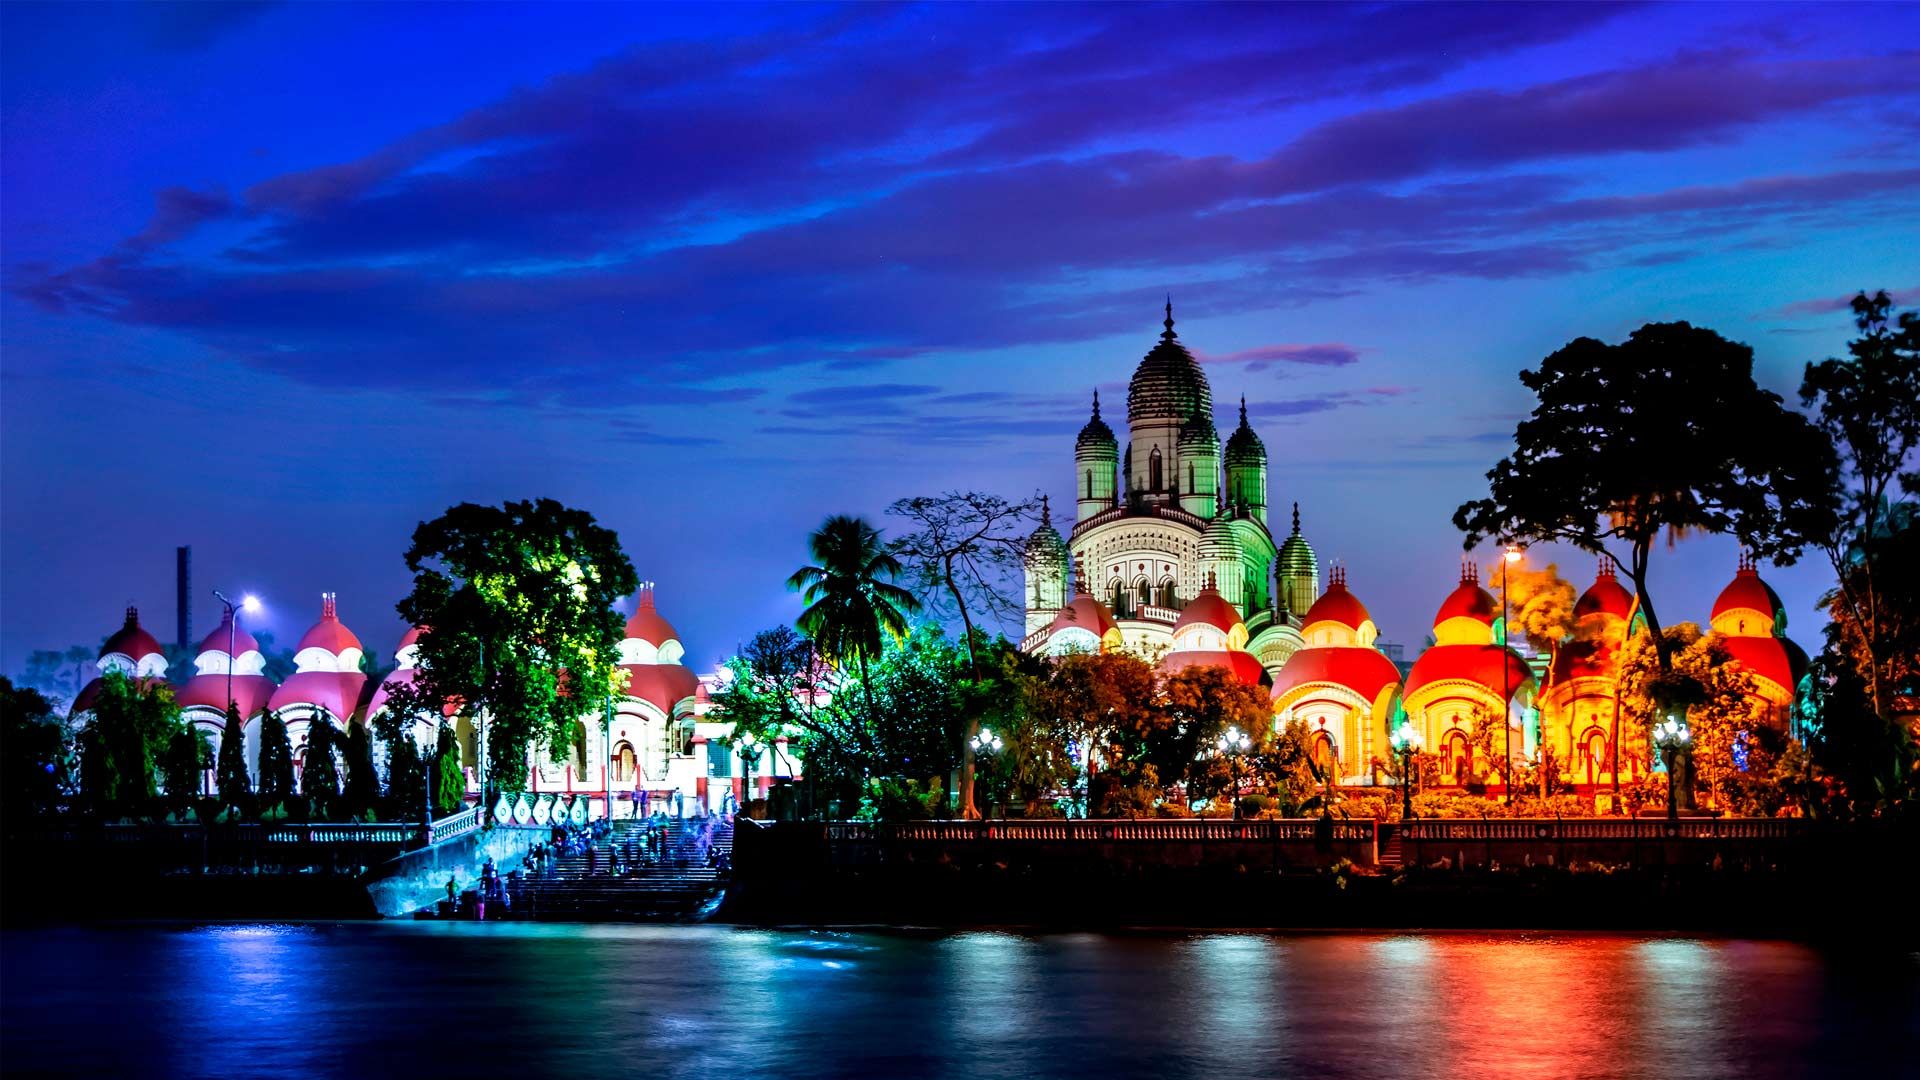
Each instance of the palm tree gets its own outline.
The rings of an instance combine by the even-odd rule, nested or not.
[[[827,659],[837,665],[851,661],[858,665],[867,693],[870,721],[875,721],[869,664],[883,650],[886,636],[898,638],[907,633],[907,618],[921,607],[911,592],[891,581],[903,572],[901,564],[882,542],[880,532],[863,519],[845,514],[828,517],[807,541],[814,564],[801,567],[788,578],[788,588],[800,591],[807,605],[796,625],[809,636]]]

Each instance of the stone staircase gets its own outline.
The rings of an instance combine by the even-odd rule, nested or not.
[[[722,818],[655,824],[626,821],[614,823],[612,831],[596,845],[591,862],[585,852],[556,858],[542,872],[525,877],[515,892],[512,917],[549,921],[668,921],[698,918],[708,913],[726,887],[727,874],[709,863],[707,852],[711,849],[731,855],[732,823]],[[658,830],[658,856],[650,859],[644,855],[654,830]],[[611,856],[617,847],[623,863],[620,876],[611,874]]]
[[[1382,824],[1377,851],[1377,864],[1384,868],[1398,868],[1404,863],[1402,840],[1398,827],[1392,824]]]

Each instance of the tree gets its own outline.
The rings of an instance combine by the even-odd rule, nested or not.
[[[1251,753],[1263,748],[1273,731],[1273,711],[1269,696],[1258,687],[1248,685],[1223,667],[1205,666],[1176,670],[1161,679],[1154,723],[1142,742],[1142,758],[1153,765],[1163,785],[1180,784],[1192,772],[1197,761],[1216,750],[1217,739],[1231,727],[1252,739]]]
[[[814,562],[792,573],[787,587],[801,592],[807,606],[797,621],[798,628],[808,636],[826,659],[838,666],[851,661],[857,666],[869,702],[870,722],[877,722],[869,677],[871,664],[882,652],[886,639],[905,636],[908,617],[920,609],[914,595],[893,582],[904,570],[898,559],[883,546],[879,532],[869,523],[857,517],[838,515],[827,518],[807,541]]]
[[[972,678],[982,677],[976,646],[975,614],[1005,625],[1025,614],[1019,586],[1028,524],[1041,503],[1036,499],[1014,504],[996,495],[969,491],[897,500],[886,513],[911,521],[915,528],[889,546],[899,556],[921,602],[938,617],[955,616],[960,620]],[[974,760],[972,741],[978,727],[968,730],[963,741],[961,771],[961,815],[967,819],[979,816],[973,800]]]
[[[29,653],[20,682],[20,686],[37,690],[69,707],[81,690],[97,671],[96,660],[99,648],[76,645],[63,650],[35,650]]]
[[[460,764],[460,755],[457,738],[450,723],[443,722],[439,727],[437,744],[433,759],[434,807],[437,815],[444,816],[458,811],[464,802],[466,791],[465,776]]]
[[[382,735],[388,749],[388,776],[385,813],[391,821],[414,821],[423,811],[427,797],[427,762],[413,736],[410,723],[405,723],[392,736]]]
[[[1493,586],[1497,600],[1503,591],[1510,624],[1508,630],[1518,629],[1532,647],[1548,654],[1550,661],[1574,629],[1573,609],[1576,601],[1576,589],[1559,574],[1555,562],[1537,570],[1502,559],[1490,564],[1483,579]]]
[[[523,784],[533,746],[544,746],[556,762],[574,749],[576,722],[622,688],[624,674],[616,667],[624,622],[612,605],[638,588],[639,581],[615,534],[595,523],[591,515],[548,499],[490,507],[463,503],[417,528],[405,560],[415,577],[412,592],[397,607],[409,624],[433,628],[419,639],[418,709],[393,707],[404,715],[444,716],[449,705],[468,710],[484,730],[489,782],[514,791]]]
[[[1895,510],[1890,504],[1894,484],[1920,444],[1920,315],[1908,310],[1893,318],[1891,298],[1882,290],[1872,297],[1859,293],[1851,303],[1860,336],[1849,343],[1849,357],[1807,364],[1799,394],[1803,405],[1816,406],[1816,422],[1843,457],[1851,487],[1833,494],[1832,529],[1820,541],[1839,581],[1832,606],[1844,611],[1858,639],[1860,658],[1875,713],[1888,714],[1887,665],[1902,655],[1889,638],[1887,621],[1904,617],[1882,594],[1880,579],[1888,563],[1881,549]],[[1910,608],[1903,614],[1909,624],[1920,616]],[[1908,492],[1920,494],[1911,483]]]
[[[293,756],[285,721],[276,710],[263,713],[258,728],[259,748],[258,752],[257,805],[263,817],[279,809],[293,793],[294,785]]]
[[[117,671],[105,673],[92,707],[92,720],[80,734],[83,788],[93,806],[111,817],[143,812],[158,792],[159,767],[173,734],[185,724],[170,688],[163,683],[135,679]]]
[[[1689,746],[1676,763],[1683,807],[1688,805],[1695,782],[1703,782],[1716,807],[1731,801],[1738,774],[1768,775],[1785,747],[1785,733],[1769,727],[1756,711],[1759,690],[1752,675],[1732,660],[1721,635],[1703,632],[1697,624],[1686,622],[1662,630],[1672,662],[1663,670],[1649,630],[1641,630],[1627,641],[1620,663],[1617,697],[1638,747],[1650,747],[1652,727],[1668,714],[1684,718],[1690,730]]]
[[[300,776],[301,794],[307,798],[309,820],[328,821],[338,813],[340,795],[339,768],[335,755],[335,745],[339,738],[328,715],[318,712],[309,722],[306,754]]]
[[[251,788],[245,753],[244,723],[235,704],[230,702],[224,721],[217,755],[215,785],[217,793],[223,806],[236,813],[244,811],[250,800]]]
[[[169,737],[162,762],[162,771],[167,799],[177,812],[184,811],[198,794],[204,770],[212,763],[212,749],[204,730],[190,723],[182,723]]]
[[[349,819],[362,820],[379,801],[380,787],[373,760],[371,736],[366,723],[350,723],[342,754],[345,771],[345,781],[342,797],[342,806]]]
[[[1099,807],[1096,786],[1101,777],[1094,765],[1101,755],[1125,769],[1125,753],[1108,753],[1125,733],[1148,730],[1157,693],[1154,668],[1128,652],[1072,654],[1053,659],[1051,676],[1037,688],[1033,707],[1053,719],[1059,733],[1076,749],[1076,769],[1084,780],[1089,812]],[[1124,783],[1131,778],[1119,772],[1112,782]]]
[[[30,819],[54,812],[71,766],[68,732],[44,694],[24,686],[16,687],[11,680],[0,675],[0,815],[4,815],[4,828],[11,832]]]
[[[1618,346],[1587,338],[1574,340],[1519,377],[1537,396],[1536,408],[1515,430],[1515,451],[1489,471],[1490,497],[1459,506],[1453,518],[1470,548],[1489,535],[1505,541],[1563,542],[1605,557],[1631,580],[1663,669],[1671,660],[1647,586],[1653,543],[1664,533],[1670,542],[1693,531],[1730,532],[1757,557],[1789,565],[1805,544],[1827,533],[1817,515],[1792,508],[1826,506],[1838,465],[1831,447],[1818,429],[1752,380],[1752,350],[1685,322],[1644,325]]]

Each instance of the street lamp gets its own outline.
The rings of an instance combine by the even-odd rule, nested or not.
[[[742,765],[742,778],[741,793],[735,813],[744,816],[746,804],[750,798],[753,766],[757,761],[760,745],[753,734],[747,733],[739,741]]]
[[[1501,704],[1505,741],[1506,762],[1502,772],[1505,800],[1510,807],[1513,802],[1511,772],[1513,767],[1511,709],[1511,672],[1507,653],[1508,589],[1509,567],[1522,559],[1522,551],[1517,545],[1509,544],[1504,549],[1501,571],[1501,640],[1499,644],[1502,654],[1499,659],[1502,671],[1503,689]]]
[[[229,647],[227,651],[227,684],[229,699],[229,711],[233,710],[237,704],[233,690],[233,679],[236,658],[234,654],[237,641],[237,609],[252,614],[257,613],[261,608],[260,602],[255,594],[247,593],[237,605],[218,590],[212,590],[212,594],[224,605],[224,618],[229,627]]]
[[[1667,774],[1667,817],[1669,821],[1677,820],[1677,806],[1675,796],[1675,760],[1678,752],[1690,742],[1690,731],[1686,723],[1670,713],[1664,722],[1654,726],[1653,736],[1660,749]]]
[[[974,758],[996,755],[1004,746],[1002,738],[987,728],[983,727],[967,741]],[[971,788],[962,793],[963,806],[973,805]],[[977,779],[977,771],[972,775]]]
[[[1238,799],[1240,785],[1239,756],[1251,748],[1251,739],[1235,726],[1231,726],[1216,739],[1216,747],[1221,756],[1228,761],[1231,785],[1230,796],[1234,817],[1238,818],[1240,814]]]
[[[1390,743],[1395,752],[1401,757],[1402,765],[1403,820],[1412,820],[1414,815],[1411,806],[1411,790],[1413,759],[1419,747],[1420,741],[1419,735],[1410,721],[1403,721],[1390,735]]]

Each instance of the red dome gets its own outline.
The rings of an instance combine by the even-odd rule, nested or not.
[[[681,701],[696,696],[699,689],[698,677],[689,669],[679,664],[637,664],[621,666],[630,676],[625,696],[652,703],[670,716]]]
[[[625,634],[627,638],[646,642],[658,649],[667,642],[679,640],[677,632],[655,609],[653,590],[649,585],[640,591],[635,612],[626,623]]]
[[[1223,667],[1247,685],[1259,686],[1265,675],[1265,668],[1253,654],[1238,650],[1187,650],[1166,654],[1160,665],[1162,671],[1168,673],[1192,668],[1207,667]]]
[[[396,646],[396,653],[418,643],[426,628],[412,625],[405,633]]]
[[[1118,626],[1107,607],[1088,594],[1080,593],[1058,612],[1050,627],[1050,635],[1072,626],[1087,630],[1100,639]]]
[[[1493,596],[1475,581],[1463,580],[1443,602],[1434,619],[1435,628],[1453,618],[1468,618],[1485,625],[1491,626],[1496,618],[1497,605]]]
[[[122,628],[113,634],[103,645],[98,655],[99,659],[115,653],[127,656],[137,663],[148,656],[157,655],[164,656],[164,651],[156,639],[139,625],[136,608],[130,606],[126,610],[126,616]]]
[[[311,671],[295,673],[274,692],[267,707],[274,710],[303,705],[323,708],[343,722],[357,712],[367,684],[367,676],[358,672],[331,672]],[[309,647],[303,640],[302,648]]]
[[[1717,620],[1725,613],[1739,609],[1751,609],[1761,613],[1770,619],[1776,618],[1781,605],[1777,595],[1760,577],[1753,566],[1743,566],[1732,581],[1718,596],[1711,611],[1711,618]],[[1770,634],[1772,627],[1757,628],[1760,633]]]
[[[391,671],[382,681],[369,698],[364,713],[367,718],[386,707],[392,690],[402,686],[411,686],[417,679],[420,670],[416,668],[402,668]],[[442,709],[445,716],[452,717],[458,713],[458,704],[450,703]]]
[[[1381,691],[1401,679],[1400,672],[1388,658],[1373,648],[1355,647],[1315,647],[1299,649],[1292,654],[1275,678],[1272,696],[1276,698],[1299,687],[1312,683],[1324,683],[1346,688],[1370,703],[1377,699]]]
[[[1432,646],[1419,656],[1406,681],[1405,694],[1410,697],[1424,686],[1447,680],[1463,680],[1477,684],[1498,695],[1503,683],[1503,656],[1505,661],[1505,683],[1510,695],[1527,684],[1534,677],[1523,658],[1510,649],[1492,645],[1455,644]]]
[[[1769,636],[1762,637],[1726,636],[1724,641],[1732,660],[1756,675],[1770,681],[1790,695],[1794,693],[1797,681],[1793,659],[1782,639]]]
[[[1184,627],[1199,624],[1210,625],[1227,634],[1236,626],[1243,625],[1244,621],[1231,603],[1225,600],[1214,586],[1208,585],[1182,611],[1173,631],[1176,637]]]
[[[1634,604],[1634,596],[1620,584],[1610,568],[1603,568],[1593,584],[1578,599],[1574,608],[1575,619],[1590,615],[1601,614],[1627,619],[1630,615]]]
[[[323,594],[323,603],[321,619],[303,635],[293,651],[297,654],[310,648],[320,648],[337,657],[347,649],[364,651],[358,638],[338,620],[334,593]]]
[[[233,627],[230,613],[223,613],[222,619],[216,628],[203,639],[196,652],[200,654],[216,652],[227,656],[230,643],[233,657],[259,651],[257,640],[243,628]],[[222,709],[225,704],[224,695],[221,702]],[[229,636],[230,628],[232,632],[231,643]]]
[[[197,706],[225,712],[229,703],[228,678],[224,673],[197,674],[177,692],[177,702],[183,708]],[[264,710],[275,690],[272,680],[264,675],[236,675],[232,679],[232,698],[243,719],[251,718]],[[219,651],[224,652],[224,640]]]
[[[1317,622],[1332,621],[1356,630],[1364,623],[1370,621],[1370,614],[1361,602],[1346,588],[1343,577],[1330,583],[1326,591],[1311,606],[1303,620],[1303,626],[1310,626]]]

